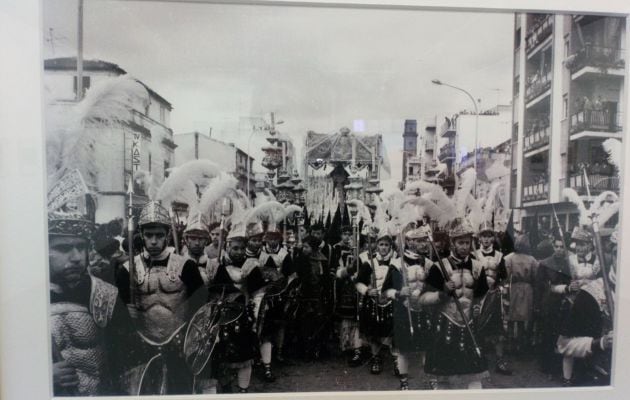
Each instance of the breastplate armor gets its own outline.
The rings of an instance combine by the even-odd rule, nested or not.
[[[471,321],[472,313],[472,304],[474,280],[472,271],[465,268],[454,270],[448,259],[443,259],[444,266],[449,276],[449,280],[453,281],[455,285],[455,295],[458,299],[467,318]],[[443,304],[441,313],[454,323],[460,326],[464,326],[464,321],[461,316],[454,301],[450,299],[445,303]],[[475,260],[473,260],[473,270],[480,268]]]
[[[104,346],[104,333],[103,329],[111,319],[117,295],[117,289],[111,285],[92,277],[92,288],[89,308],[83,305],[69,302],[57,302],[51,304],[51,316],[50,320],[52,340],[52,345],[58,357],[68,362],[71,367],[75,368],[79,380],[78,391],[77,395],[85,396],[101,394],[104,386],[104,380],[108,377],[106,353]]]
[[[407,278],[409,287],[412,291],[417,290],[422,290],[426,276],[425,268],[420,265],[409,265],[407,268]]]
[[[288,253],[286,249],[281,247],[277,253],[268,253],[263,250],[261,253],[259,258],[261,266],[265,266],[270,258],[272,259],[276,267],[279,268],[283,265],[284,260]]]
[[[490,256],[484,255],[480,248],[479,250],[476,251],[477,263],[478,268],[474,272],[474,276],[478,277],[482,269],[485,269],[485,271],[489,287],[493,288],[496,281],[497,276],[498,272],[497,270],[502,258],[502,253],[498,251],[494,250],[494,255]]]
[[[571,254],[569,259],[570,261],[572,278],[581,281],[581,287],[587,284],[594,279],[599,271],[599,264],[591,261],[583,262],[579,262],[577,257],[575,254]]]
[[[186,260],[177,254],[171,254],[166,266],[155,266],[148,268],[140,256],[136,256],[136,287],[134,303],[137,309],[137,316],[138,330],[143,337],[158,344],[166,342],[176,330],[186,323],[188,310],[186,287],[180,277],[183,266]]]

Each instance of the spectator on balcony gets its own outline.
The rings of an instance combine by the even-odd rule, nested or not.
[[[601,167],[599,162],[595,162],[595,163],[591,169],[590,169],[589,173],[593,175],[597,175],[601,174]]]
[[[593,110],[598,111],[602,111],[603,109],[603,103],[601,95],[598,95],[593,104]]]
[[[583,99],[583,108],[585,116],[585,118],[588,120],[586,121],[590,120],[591,111],[593,110],[593,105],[590,99],[586,96],[584,96]]]

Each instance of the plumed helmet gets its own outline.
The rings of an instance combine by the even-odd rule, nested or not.
[[[429,232],[428,227],[424,226],[420,226],[416,228],[408,231],[404,236],[408,239],[428,239],[429,237]]]
[[[248,239],[253,237],[262,236],[264,233],[262,226],[262,224],[258,222],[253,222],[255,223],[249,223],[246,228],[246,236]]]
[[[485,221],[480,225],[478,233],[480,235],[487,232],[494,234],[494,227],[492,222],[490,221]]]
[[[451,239],[459,238],[460,237],[472,235],[474,234],[474,230],[472,226],[469,221],[465,218],[456,218],[452,223],[449,230],[449,235]]]
[[[141,227],[148,225],[162,225],[170,229],[171,223],[170,217],[168,212],[165,208],[161,206],[159,202],[155,201],[148,201],[144,206],[141,211],[139,219],[138,224]]]
[[[586,242],[590,242],[592,241],[592,237],[590,232],[583,228],[578,226],[576,226],[572,232],[571,236],[571,240],[576,241]]]
[[[187,222],[186,229],[184,230],[184,234],[190,233],[201,234],[209,237],[209,232],[208,227],[207,218],[203,213],[197,212],[189,215]]]
[[[245,225],[242,223],[238,223],[233,225],[228,233],[226,238],[227,242],[246,240],[247,234],[246,236],[246,232]]]

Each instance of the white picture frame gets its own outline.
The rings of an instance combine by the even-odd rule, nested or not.
[[[42,63],[41,2],[37,0],[10,0],[0,5],[0,40],[3,57],[0,63],[0,227],[0,397],[7,399],[51,399],[50,348],[48,330],[47,251],[44,155],[42,105]],[[626,260],[630,260],[630,246],[621,245],[619,261],[617,305],[614,371],[612,386],[601,388],[539,389],[421,392],[404,393],[390,392],[248,394],[246,398],[287,398],[296,399],[350,397],[391,398],[395,396],[431,398],[502,399],[588,399],[600,398],[621,399],[630,397],[630,343],[624,340],[630,333],[630,274],[624,271]],[[429,8],[499,11],[574,11],[578,13],[614,13],[629,15],[630,6],[626,1],[620,0],[602,2],[557,0],[514,0],[509,2],[497,0],[475,0],[474,4],[463,0],[441,1],[357,0],[323,0],[306,2],[283,0],[248,0],[240,3],[255,4],[299,4],[325,6]],[[621,241],[630,237],[630,212],[623,209]],[[630,163],[624,163],[622,197],[630,182]],[[216,396],[168,396],[169,399],[192,398],[212,398]],[[627,100],[624,125],[628,126],[629,105]],[[626,155],[630,154],[630,140],[623,143]],[[229,1],[216,0],[229,8]],[[237,394],[220,397],[241,398]],[[625,36],[630,39],[628,23]]]

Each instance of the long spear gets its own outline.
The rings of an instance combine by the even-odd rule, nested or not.
[[[596,251],[602,273],[602,280],[604,285],[606,301],[606,304],[611,320],[614,316],[613,299],[612,291],[607,277],[609,277],[605,261],[602,243],[601,242],[601,236],[597,219],[597,215],[591,214],[592,223],[591,227],[594,234],[594,239]],[[588,197],[591,198],[590,184],[588,178],[585,167],[583,170],[584,178]]]
[[[404,244],[403,231],[402,226],[399,232],[399,249],[401,253],[400,258],[401,274],[403,282],[403,286],[408,286],[408,281],[406,268],[408,267],[405,265],[404,256]],[[411,299],[409,298],[407,299],[408,303],[406,308],[407,312],[407,315],[409,323],[410,331],[412,338],[414,334],[413,323],[410,307],[411,307]]]
[[[221,263],[221,258],[223,250],[224,244],[224,239],[225,221],[230,211],[230,205],[229,200],[226,196],[223,200],[221,211],[221,215],[219,229],[219,235],[218,254],[217,259],[218,263]]]
[[[555,209],[555,207],[552,202],[552,211],[557,225],[563,245],[563,249],[566,250],[566,245],[565,238],[562,227],[561,227],[559,219]]]
[[[470,326],[470,322],[465,314],[462,306],[455,294],[452,294],[452,298],[460,315],[461,316],[467,331],[473,343],[474,348],[477,355],[480,359],[482,357],[480,348],[472,330]],[[450,281],[450,277],[447,272],[441,257],[437,257],[439,267],[444,278],[446,282]],[[427,230],[429,242],[434,252],[437,254],[437,249],[434,242],[432,232],[429,226],[427,226]]]
[[[130,284],[130,300],[133,305],[135,291],[135,286],[134,282],[135,276],[135,265],[133,243],[134,228],[133,217],[133,196],[134,192],[133,187],[133,169],[132,172],[132,176],[129,181],[127,192],[128,196],[128,245],[129,266]]]

